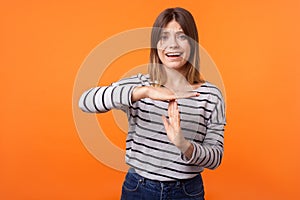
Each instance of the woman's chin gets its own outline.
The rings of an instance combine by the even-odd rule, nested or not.
[[[178,70],[176,71],[181,70],[184,68],[185,63],[167,63],[169,64],[165,64],[164,66],[169,69]]]

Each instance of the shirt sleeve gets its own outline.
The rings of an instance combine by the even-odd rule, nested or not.
[[[223,155],[224,149],[224,128],[226,124],[225,109],[223,98],[219,96],[216,101],[215,106],[207,123],[207,130],[206,135],[204,140],[201,144],[194,141],[190,141],[194,147],[194,150],[190,159],[186,158],[183,153],[181,157],[184,161],[188,163],[197,165],[205,168],[214,169],[218,167],[221,163]]]
[[[101,86],[92,88],[84,92],[81,96],[79,100],[79,107],[82,111],[90,113],[101,113],[106,112],[112,109],[120,109],[126,111],[132,104],[131,96],[134,88],[142,84],[140,78],[139,80],[140,74],[139,76],[133,77],[127,79],[121,80],[118,82],[113,83],[109,86]]]

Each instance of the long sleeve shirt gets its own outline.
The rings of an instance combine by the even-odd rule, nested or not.
[[[138,86],[150,86],[149,75],[138,74],[132,77],[123,79],[108,86],[104,86],[92,88],[84,92],[79,101],[79,106],[84,112],[95,113],[99,113],[106,112],[112,109],[120,109],[127,113],[129,126],[126,142],[126,163],[130,166],[134,168],[136,172],[145,177],[154,180],[167,181],[191,178],[195,176],[206,168],[213,169],[217,168],[221,162],[223,154],[224,132],[224,127],[226,123],[224,101],[220,90],[214,85],[208,82],[203,83],[200,87],[194,90],[200,94],[200,96],[182,99],[177,99],[179,110],[181,131],[185,138],[191,142],[194,147],[191,159],[186,158],[182,152],[173,144],[169,140],[164,127],[161,116],[168,116],[168,101],[159,101],[148,98],[141,99],[133,103],[131,99],[133,89]]]

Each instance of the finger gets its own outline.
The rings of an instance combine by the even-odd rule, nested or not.
[[[174,110],[177,111],[178,109],[178,103],[176,99],[174,102]]]
[[[170,100],[168,105],[168,109],[170,116],[173,112],[173,104],[174,100]]]
[[[168,108],[168,113],[169,119],[170,119],[172,111],[171,110],[171,101],[169,101]]]
[[[173,101],[170,101],[170,108],[173,116],[174,114],[174,108],[175,100],[171,100]]]
[[[169,114],[170,123],[173,124],[175,111],[175,107],[174,106],[175,100],[173,100],[169,102],[169,104],[170,116]]]
[[[169,124],[165,116],[163,114],[162,118],[165,129],[168,130],[169,128]]]
[[[200,93],[196,92],[178,92],[175,94],[176,98],[176,99],[187,98],[200,96]]]
[[[169,95],[168,95],[165,97],[166,98],[161,100],[167,100],[171,101],[176,99],[176,95],[175,94],[171,94]]]
[[[173,116],[176,117],[178,109],[177,103],[176,99],[173,103],[172,107],[173,111]]]
[[[199,96],[200,94],[197,92],[186,92],[185,91],[184,96],[186,96],[186,98]]]
[[[178,106],[178,104],[176,100],[174,103],[174,125],[177,127],[179,127],[180,117]]]
[[[170,109],[169,116],[169,124],[173,124],[173,115],[171,109],[172,108],[168,108]]]

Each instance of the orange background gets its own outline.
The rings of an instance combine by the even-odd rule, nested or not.
[[[300,99],[299,79],[300,73],[299,38],[300,0],[249,1],[232,0],[222,1],[165,1],[148,0],[124,1],[37,1],[12,1],[1,2],[0,13],[0,61],[1,88],[0,165],[0,199],[70,199],[74,200],[119,199],[124,173],[109,168],[98,161],[85,149],[78,136],[72,114],[72,93],[74,80],[82,62],[94,47],[109,37],[123,31],[140,27],[151,26],[158,14],[167,7],[181,6],[191,11],[197,21],[201,45],[206,49],[218,66],[226,88],[227,114],[227,122],[225,142],[225,153],[222,165],[215,171],[206,170],[203,174],[205,183],[206,195],[207,200],[299,199],[300,176],[299,171],[300,129],[299,125]],[[122,57],[125,64],[119,67],[128,67],[140,64],[129,55],[127,59]],[[113,142],[124,145],[124,137],[109,136]]]

